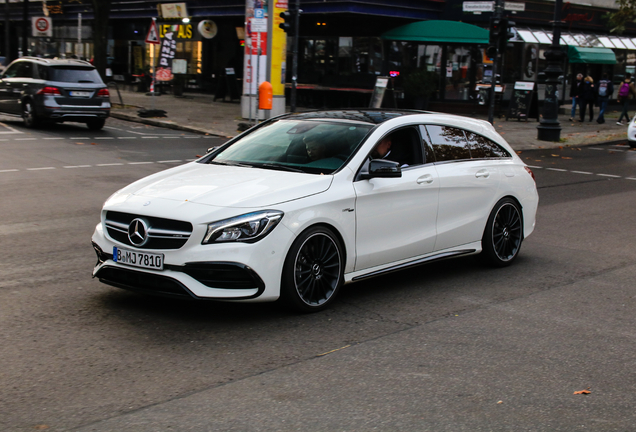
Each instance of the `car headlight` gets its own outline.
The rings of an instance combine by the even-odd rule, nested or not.
[[[230,242],[245,242],[249,243],[258,241],[263,238],[272,231],[282,218],[284,213],[280,211],[270,210],[256,212],[250,213],[208,224],[207,232],[201,244],[206,244]]]

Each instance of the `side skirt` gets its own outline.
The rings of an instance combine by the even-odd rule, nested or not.
[[[462,250],[457,250],[445,252],[410,261],[378,270],[376,270],[353,277],[350,281],[359,281],[365,279],[392,272],[403,270],[412,267],[445,259],[457,257],[465,255],[470,255],[476,253],[477,249],[464,249]]]

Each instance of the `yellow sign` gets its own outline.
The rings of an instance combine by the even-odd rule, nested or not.
[[[160,38],[164,38],[166,33],[173,33],[173,39],[183,39],[188,40],[193,38],[192,24],[160,24],[159,27],[159,32]]]
[[[273,14],[272,36],[271,62],[271,80],[273,96],[284,96],[286,73],[286,44],[287,40],[286,33],[278,25],[284,21],[280,16],[281,12],[286,11],[288,5],[287,1],[279,1],[274,1]]]

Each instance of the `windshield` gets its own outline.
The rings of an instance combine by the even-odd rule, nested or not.
[[[277,169],[318,174],[329,174],[339,169],[357,148],[372,126],[363,123],[305,120],[280,120],[257,130],[236,142],[206,162],[211,163],[238,164],[271,169]]]

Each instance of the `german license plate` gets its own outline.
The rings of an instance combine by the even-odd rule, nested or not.
[[[75,97],[89,97],[91,96],[91,92],[85,91],[70,91],[70,96]]]
[[[163,270],[163,264],[164,254],[158,254],[143,252],[129,250],[116,247],[113,247],[113,261],[126,265],[155,270]]]

